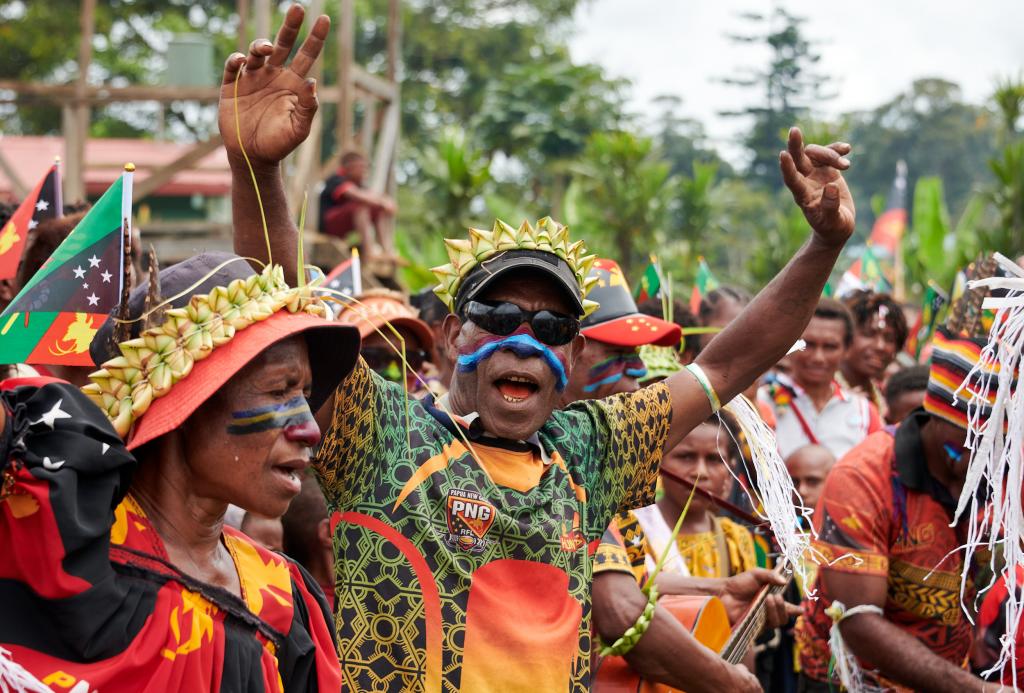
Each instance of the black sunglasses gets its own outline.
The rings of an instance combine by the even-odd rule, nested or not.
[[[463,318],[467,319],[486,331],[499,336],[508,336],[524,323],[528,323],[538,340],[550,346],[558,346],[568,344],[580,333],[580,321],[572,316],[547,310],[535,311],[526,311],[514,303],[497,301],[481,301],[469,300],[463,308]]]
[[[393,362],[401,363],[401,353],[388,347],[364,347],[359,352],[371,370],[378,371],[384,370]],[[406,359],[412,371],[418,371],[429,358],[429,354],[424,350],[415,350],[407,349],[406,354]]]

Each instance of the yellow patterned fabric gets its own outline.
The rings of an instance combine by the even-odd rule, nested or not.
[[[677,548],[691,575],[695,577],[728,577],[759,566],[753,536],[747,528],[727,518],[714,517],[714,530],[695,534],[680,534],[676,539]],[[615,524],[622,537],[625,553],[631,567],[639,582],[645,579],[648,559],[655,563],[661,558],[653,548],[633,510],[616,516]],[[671,570],[670,562],[665,565]]]
[[[727,518],[714,518],[715,530],[694,534],[680,534],[677,538],[677,545],[693,577],[709,577],[714,578],[729,577],[750,569],[758,567],[752,535],[749,530]]]
[[[466,443],[467,430],[434,406],[433,400],[409,401],[401,387],[376,376],[361,361],[337,392],[335,414],[316,463],[330,511],[335,515],[336,622],[347,691],[588,691],[590,680],[590,593],[594,557],[601,537],[617,511],[650,504],[671,416],[671,398],[664,384],[608,399],[578,403],[555,413],[537,434],[543,453],[550,462],[535,486],[503,487],[479,461],[493,456],[491,450],[520,451],[536,447],[478,436]]]

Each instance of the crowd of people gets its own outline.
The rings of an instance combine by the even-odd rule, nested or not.
[[[638,306],[618,262],[587,253],[586,234],[547,217],[513,226],[501,221],[444,241],[450,262],[436,269],[437,287],[411,296],[385,288],[346,297],[298,276],[298,233],[286,203],[279,163],[305,139],[316,111],[315,84],[305,76],[322,49],[330,22],[320,16],[289,64],[304,11],[292,6],[275,42],[259,40],[226,61],[220,124],[233,171],[234,253],[204,253],[146,276],[136,247],[135,287],[92,341],[93,369],[60,370],[15,363],[0,385],[3,473],[0,514],[0,691],[230,690],[235,691],[639,691],[640,681],[688,691],[987,690],[1016,685],[1014,665],[982,677],[1017,630],[1000,617],[1005,585],[976,596],[986,578],[959,553],[967,532],[956,509],[967,480],[970,427],[994,409],[957,393],[985,376],[981,331],[940,329],[932,340],[930,365],[919,365],[904,349],[910,331],[903,304],[868,288],[837,299],[821,297],[827,280],[855,225],[855,207],[843,177],[851,146],[806,144],[795,127],[780,158],[781,175],[813,231],[788,266],[755,296],[727,285],[703,295],[698,311],[656,300]],[[347,153],[320,200],[326,228],[379,254],[389,252],[393,201],[364,190],[365,158]],[[35,230],[17,279],[0,285],[0,299],[9,301],[80,218],[70,214]],[[768,468],[755,463],[767,443],[792,494],[769,513]],[[787,565],[777,535],[795,532],[808,539],[800,566]],[[764,425],[752,427],[728,403],[743,401]],[[112,338],[120,324],[131,325],[124,341]]]

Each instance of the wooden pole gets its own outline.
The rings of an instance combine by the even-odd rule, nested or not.
[[[271,28],[271,5],[270,0],[254,0],[253,7],[255,18],[255,37],[273,40],[270,34]],[[247,48],[243,48],[242,51],[247,53]]]
[[[339,150],[343,150],[351,145],[353,137],[353,69],[355,58],[355,27],[354,0],[341,0],[340,11],[340,25],[338,33],[338,87],[339,91],[338,112],[336,123],[336,139]]]
[[[363,153],[368,155],[372,150],[374,139],[374,135],[377,128],[377,100],[371,95],[366,95],[360,99],[363,109],[363,124],[360,133],[360,148]]]
[[[84,101],[95,106],[107,105],[113,103],[135,101],[153,101],[165,103],[176,101],[194,101],[200,103],[216,103],[219,98],[220,86],[200,87],[137,85],[118,87],[102,85],[86,85],[84,92]],[[61,104],[76,100],[76,84],[49,84],[0,80],[0,103],[39,101]],[[390,82],[367,72],[359,66],[353,66],[352,73],[355,89],[366,92],[386,101],[396,99],[396,88]],[[326,86],[318,85],[317,96],[320,103],[338,103],[340,95],[340,85],[333,84]]]
[[[370,190],[379,194],[385,192],[397,149],[397,142],[399,134],[400,116],[398,102],[392,102],[387,107],[377,140],[372,163],[371,178],[369,186]]]
[[[236,50],[243,53],[248,53],[248,45],[250,9],[250,4],[249,0],[237,0],[236,5],[236,10],[239,18],[238,33],[236,44]]]
[[[75,85],[74,101],[70,107],[65,107],[62,112],[62,121],[65,144],[65,168],[64,175],[65,199],[75,203],[85,199],[84,173],[85,167],[85,147],[89,129],[90,107],[85,97],[89,69],[93,55],[92,42],[94,33],[96,0],[82,0],[80,14],[80,37],[78,63],[78,73]]]
[[[399,68],[400,56],[401,22],[399,0],[389,0],[388,20],[387,29],[387,76],[392,82],[396,82]]]

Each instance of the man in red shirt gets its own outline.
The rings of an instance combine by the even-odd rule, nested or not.
[[[359,243],[366,258],[381,254],[394,255],[391,234],[394,216],[397,210],[395,203],[390,197],[372,192],[364,187],[368,166],[365,156],[357,152],[350,151],[342,155],[339,169],[326,182],[320,197],[320,226],[324,233],[344,239],[353,231],[359,234]]]
[[[950,527],[967,471],[968,453],[965,449],[968,395],[953,395],[970,370],[979,361],[982,342],[952,336],[943,330],[936,336],[925,407],[910,414],[898,428],[875,432],[838,462],[827,479],[814,518],[819,537],[814,544],[822,559],[816,583],[817,599],[804,600],[805,617],[798,624],[802,691],[829,691],[831,667],[830,632],[837,618],[845,646],[859,659],[865,680],[889,691],[917,690],[940,691],[983,690],[984,682],[962,669],[974,631],[961,609],[961,577],[965,568],[959,548],[964,542],[964,523]],[[975,375],[967,386],[974,391],[980,375]]]

